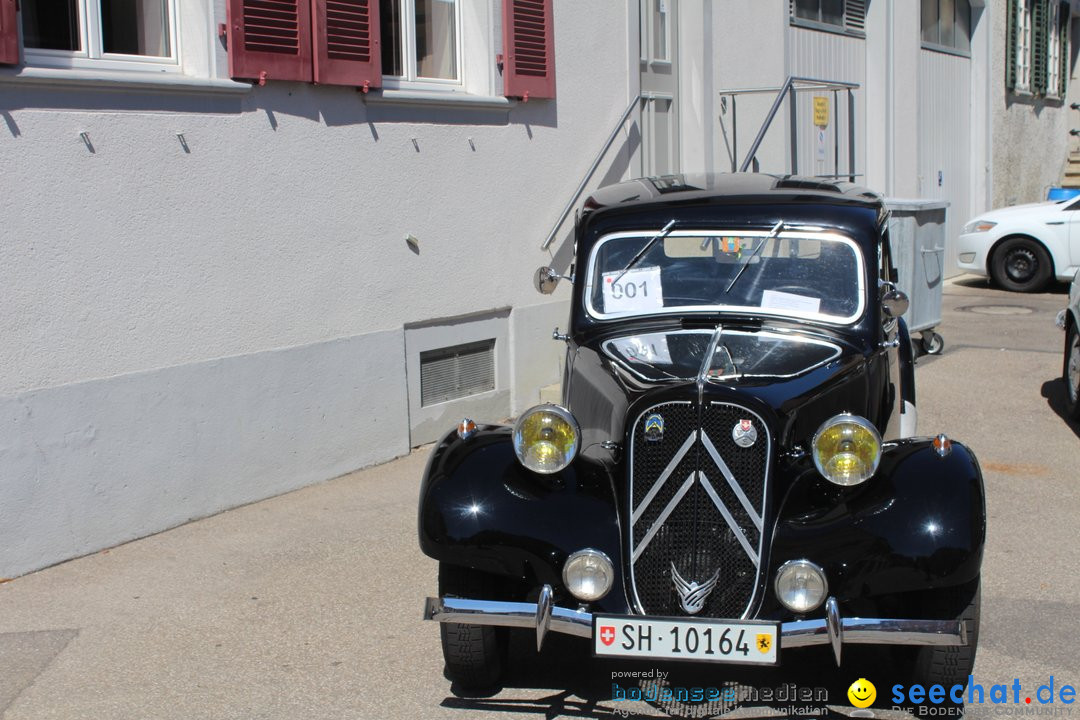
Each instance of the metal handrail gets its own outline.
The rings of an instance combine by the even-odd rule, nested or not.
[[[618,122],[565,207],[545,240],[540,247],[541,250],[547,250],[554,240],[560,228],[567,218],[610,147],[621,130],[632,112],[644,97],[639,93],[630,103],[622,114]]]
[[[801,86],[796,87],[796,91],[809,90],[833,90],[858,89],[860,84],[841,81],[826,81],[808,77],[792,76],[788,79]],[[786,84],[779,86],[766,86],[751,88],[728,89],[719,91],[718,95],[741,95],[774,93],[784,88]]]
[[[788,76],[783,84],[778,88],[764,87],[720,91],[720,95],[731,95],[733,104],[735,95],[776,92],[776,97],[752,145],[739,169],[740,172],[746,172],[751,165],[768,131],[786,96],[790,96],[790,104],[792,116],[792,142],[794,163],[794,149],[797,144],[795,137],[795,94],[803,90],[831,90],[835,93],[841,90],[847,90],[849,101],[849,145],[848,149],[849,175],[853,183],[855,178],[854,155],[854,111],[851,101],[853,90],[860,88],[859,84],[841,81],[828,81],[815,78],[796,76]],[[797,172],[793,166],[792,172]]]
[[[772,122],[780,108],[786,95],[790,92],[794,81],[792,76],[788,76],[785,82],[779,89],[773,104],[768,113],[748,153],[739,169],[740,172],[746,172],[750,166]]]

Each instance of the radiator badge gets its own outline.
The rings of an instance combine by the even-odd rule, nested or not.
[[[756,443],[758,436],[757,431],[750,419],[742,419],[733,427],[732,434],[733,441],[740,447],[745,448],[750,447]]]
[[[662,441],[664,433],[664,421],[663,416],[657,413],[653,413],[646,417],[644,430],[645,440],[650,443]]]
[[[707,598],[717,584],[720,570],[718,568],[710,579],[700,584],[696,582],[689,582],[682,577],[673,563],[671,565],[672,577],[676,590],[679,596],[682,609],[688,614],[693,615],[701,611]]]

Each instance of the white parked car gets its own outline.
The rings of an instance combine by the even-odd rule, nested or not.
[[[1022,292],[1033,292],[1042,289],[1052,277],[1068,282],[1080,267],[1080,197],[1057,202],[1046,202],[1003,208],[980,214],[966,224],[958,240],[958,266],[965,271],[991,277],[1006,289]]]
[[[1067,386],[1066,409],[1070,419],[1080,420],[1080,272],[1079,270],[1071,282],[1068,306],[1057,315],[1057,325],[1066,331],[1063,364],[1063,378]]]

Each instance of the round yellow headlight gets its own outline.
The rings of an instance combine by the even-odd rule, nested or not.
[[[826,479],[840,486],[854,486],[866,481],[876,472],[881,456],[881,438],[875,427],[863,418],[849,414],[842,414],[829,419],[819,429],[812,440],[812,453],[815,466]]]
[[[551,474],[566,468],[578,453],[580,439],[580,431],[577,422],[570,412],[560,406],[549,404],[535,407],[522,414],[515,424],[513,431],[513,443],[516,454],[523,466],[537,473]]]

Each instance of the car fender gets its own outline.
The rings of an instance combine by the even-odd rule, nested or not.
[[[786,496],[779,514],[771,561],[777,566],[788,560],[804,557],[809,547],[821,556],[807,558],[825,568],[831,593],[845,601],[883,597],[903,592],[955,586],[972,580],[979,575],[985,540],[985,495],[981,471],[973,452],[956,441],[942,456],[927,437],[887,443],[876,475],[855,488],[838,488],[813,471],[805,473]]]
[[[420,547],[425,554],[442,562],[468,566],[486,572],[561,588],[561,570],[567,555],[587,547],[605,552],[616,568],[615,588],[622,584],[620,537],[614,490],[607,464],[579,455],[565,470],[549,475],[537,474],[523,467],[514,453],[510,427],[486,426],[464,441],[454,431],[446,435],[434,449],[421,483],[418,522]]]

